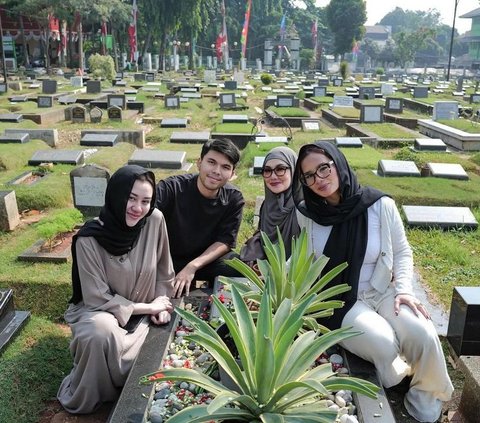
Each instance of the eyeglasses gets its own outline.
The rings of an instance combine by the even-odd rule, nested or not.
[[[309,187],[313,185],[317,176],[321,179],[327,178],[331,173],[331,166],[335,164],[333,160],[327,163],[323,163],[318,166],[314,173],[304,173],[300,175],[300,182],[304,185]]]
[[[268,178],[272,176],[272,173],[276,173],[274,174],[279,177],[284,176],[286,172],[291,167],[279,165],[281,166],[278,166],[273,169],[269,167],[265,167],[263,168],[261,173],[264,178]]]

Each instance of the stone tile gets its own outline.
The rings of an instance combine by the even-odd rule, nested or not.
[[[382,176],[387,176],[392,177],[405,176],[420,177],[420,172],[416,165],[413,161],[387,160],[382,159],[378,163],[377,175]]]
[[[187,127],[187,123],[188,123],[186,118],[163,118],[161,122],[160,126],[164,128],[178,128]]]
[[[128,161],[129,164],[136,164],[148,168],[179,169],[183,169],[187,166],[186,159],[186,152],[180,151],[152,150],[154,149],[136,149]]]
[[[207,142],[210,138],[210,132],[186,132],[176,131],[171,134],[170,138],[170,142],[175,143],[203,143]]]
[[[118,141],[119,136],[116,134],[106,133],[108,134],[102,133],[87,133],[81,138],[80,145],[87,146],[106,146],[113,147]]]
[[[415,206],[405,205],[402,207],[405,214],[408,226],[413,227],[420,227],[427,228],[432,227],[445,229],[456,228],[475,229],[478,227],[478,223],[470,209],[466,207],[429,206]]]
[[[28,162],[28,166],[37,166],[43,163],[66,164],[76,165],[84,163],[84,152],[76,150],[38,150],[34,154]]]
[[[460,164],[440,163],[427,163],[426,167],[429,175],[430,176],[451,179],[465,180],[469,180],[469,176]]]
[[[30,141],[30,137],[28,133],[16,133],[12,134],[8,134],[0,135],[0,144],[3,143],[25,143],[29,141]]]
[[[351,148],[362,148],[363,144],[360,138],[356,137],[339,137],[335,138],[335,140],[336,145],[340,148],[346,148],[344,147]]]
[[[441,139],[435,138],[437,139],[427,138],[418,138],[420,139],[415,139],[414,145],[414,149],[420,151],[445,151],[447,150],[447,146]]]
[[[248,123],[248,116],[243,114],[224,114],[222,118],[222,123]]]
[[[23,115],[21,114],[15,114],[11,113],[13,114],[0,114],[0,122],[8,122],[17,123],[23,120]]]

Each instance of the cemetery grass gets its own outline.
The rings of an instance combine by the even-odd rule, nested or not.
[[[480,124],[471,120],[465,119],[457,119],[453,120],[443,120],[437,121],[440,123],[456,129],[458,129],[468,133],[479,134],[480,134]]]
[[[372,123],[368,124],[363,122],[361,125],[361,129],[365,129],[369,132],[376,134],[379,138],[394,139],[403,139],[401,138],[410,139],[414,139],[418,137],[418,134],[414,133],[411,131],[399,125],[392,123],[380,123],[376,124]]]
[[[268,108],[270,109],[269,110],[282,117],[310,117],[310,113],[303,109],[299,107],[278,107],[272,106]]]
[[[347,118],[360,118],[360,110],[357,109],[353,107],[336,107],[332,109],[333,112],[342,117]]]

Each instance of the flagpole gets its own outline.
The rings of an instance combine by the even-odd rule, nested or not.
[[[228,37],[226,23],[226,13],[225,2],[226,1],[222,0],[222,5],[223,25],[223,34],[224,38],[223,53],[224,60],[225,70],[228,70],[229,64],[228,66],[229,56]]]

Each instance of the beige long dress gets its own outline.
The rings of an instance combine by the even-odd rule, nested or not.
[[[128,253],[122,256],[113,256],[100,246],[93,237],[80,237],[76,244],[78,267],[82,289],[83,301],[75,305],[71,303],[65,314],[65,319],[72,329],[73,338],[69,347],[74,359],[73,368],[63,381],[56,396],[66,410],[72,413],[86,414],[95,411],[102,403],[116,400],[125,382],[134,360],[148,333],[148,318],[144,320],[132,334],[122,328],[131,316],[135,303],[149,303],[160,295],[170,295],[174,278],[173,264],[170,255],[168,237],[164,217],[160,211],[155,210],[140,233],[136,246]]]

